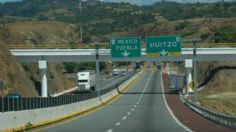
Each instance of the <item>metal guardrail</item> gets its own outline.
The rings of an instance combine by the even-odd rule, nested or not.
[[[29,97],[13,98],[3,97],[5,98],[0,98],[0,112],[16,111],[25,110],[29,110],[43,108],[59,106],[69,104],[87,100],[98,97],[98,91],[91,93],[80,93],[72,95],[63,95],[56,97],[49,97],[45,98],[41,97]],[[100,91],[100,95],[106,94],[112,90],[116,89],[116,85],[115,85],[105,89],[104,89]],[[138,72],[132,72],[134,73],[130,74],[127,75],[116,84],[120,85],[121,84],[137,73]]]
[[[234,129],[236,130],[236,117],[234,116],[230,116],[223,114],[212,111],[206,108],[204,108],[199,105],[195,104],[190,101],[186,99],[184,99],[186,105],[190,108],[204,117],[214,122],[229,128]]]

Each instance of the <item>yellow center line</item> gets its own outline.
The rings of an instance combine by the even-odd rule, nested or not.
[[[84,117],[93,113],[97,111],[106,107],[114,102],[122,96],[122,94],[119,94],[117,95],[105,103],[103,103],[97,107],[94,108],[90,110],[84,112],[80,114],[76,115],[72,117],[69,118],[71,119],[66,119],[62,121],[58,121],[58,122],[51,124],[53,125],[45,126],[46,127],[42,126],[40,128],[36,128],[31,131],[38,132],[40,132],[47,129],[58,126],[64,124],[65,124],[74,120]],[[125,92],[131,89],[131,86],[133,86],[133,84],[139,80],[140,80],[140,79],[144,74],[143,70],[140,76],[139,76],[127,86],[126,87],[123,91],[122,89],[122,92]]]

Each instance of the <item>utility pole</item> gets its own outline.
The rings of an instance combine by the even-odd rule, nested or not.
[[[197,86],[198,88],[197,79],[197,68],[196,53],[196,39],[194,39],[193,42],[193,61],[194,75],[194,102],[197,102]]]
[[[83,33],[82,24],[82,20],[80,20],[80,42],[82,45],[83,41]],[[80,15],[82,12],[82,7],[81,0],[79,0],[79,7]]]
[[[96,45],[96,84],[95,88],[96,90],[94,91],[98,90],[98,96],[101,101],[100,94],[100,88],[98,87],[100,87],[99,83],[100,85],[99,80],[99,71],[100,73],[99,68],[99,42],[96,42],[95,47]]]

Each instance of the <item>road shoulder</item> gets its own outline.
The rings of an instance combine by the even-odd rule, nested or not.
[[[166,100],[169,106],[176,117],[182,123],[191,129],[196,132],[234,132],[234,130],[221,126],[199,115],[188,108],[180,99],[178,94],[169,94],[169,89],[168,91],[169,85],[169,79],[168,74],[164,73],[163,73],[162,77],[163,79],[163,83],[165,94]]]

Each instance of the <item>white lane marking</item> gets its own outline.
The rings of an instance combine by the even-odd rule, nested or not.
[[[135,109],[136,108],[132,108],[131,111],[134,111]]]
[[[145,92],[147,88],[149,82],[154,72],[153,70],[151,74],[152,75],[150,75],[148,80],[146,84],[144,90],[143,88],[143,92]]]
[[[141,98],[139,98],[138,101],[141,102]]]
[[[128,112],[127,115],[131,115],[131,112]]]
[[[113,132],[113,129],[108,129],[107,132]]]
[[[135,109],[137,106],[138,105],[134,105]]]
[[[127,116],[125,116],[121,119],[126,120],[127,118]]]
[[[135,103],[138,105],[140,102]]]
[[[118,126],[122,123],[119,122],[115,124],[117,125],[115,126]]]
[[[165,96],[165,94],[162,94],[163,96],[164,101],[165,105],[168,110],[170,114],[176,122],[176,123],[182,127],[184,129],[189,132],[193,132],[193,131],[180,122],[175,116],[167,103]],[[164,93],[164,89],[162,76],[162,72],[160,72],[161,78],[160,76],[161,80],[162,93]]]

